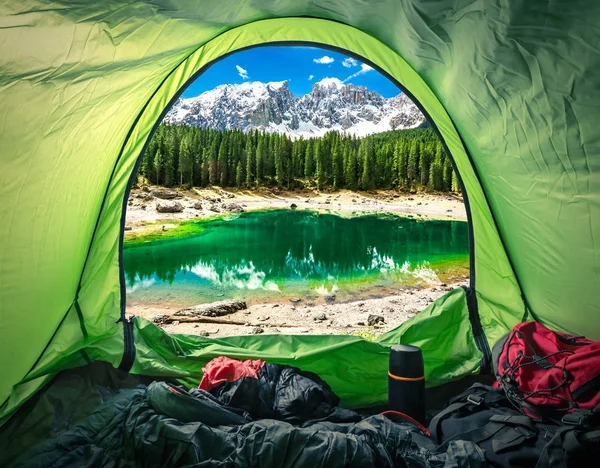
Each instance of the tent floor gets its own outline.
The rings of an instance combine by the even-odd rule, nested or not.
[[[119,370],[106,363],[96,362],[87,366],[63,371],[49,384],[21,407],[0,430],[0,466],[4,466],[17,456],[38,443],[54,436],[59,432],[75,425],[96,409],[99,405],[122,389],[131,388],[160,379],[130,374]],[[461,380],[427,390],[426,396],[429,419],[445,406],[447,400],[477,382],[489,384],[493,381],[493,375],[470,376]],[[366,408],[358,411],[366,415],[375,414],[386,409],[382,407]]]

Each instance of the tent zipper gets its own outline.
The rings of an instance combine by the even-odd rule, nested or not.
[[[477,302],[474,289],[466,286],[462,286],[466,293],[466,296],[469,318],[477,347],[483,355],[480,365],[480,374],[486,374],[491,372],[492,355],[480,318],[477,308]]]
[[[135,361],[136,351],[134,343],[133,323],[135,316],[132,316],[128,319],[122,317],[119,321],[123,322],[124,334],[124,352],[123,357],[119,366],[120,370],[127,372],[131,369]]]

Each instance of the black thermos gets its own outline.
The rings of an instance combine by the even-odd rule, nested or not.
[[[425,420],[425,385],[423,356],[420,348],[410,345],[405,345],[401,344],[392,346],[390,353],[388,377],[388,401],[389,409],[406,414],[423,424]]]

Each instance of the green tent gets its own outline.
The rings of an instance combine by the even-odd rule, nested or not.
[[[319,373],[350,408],[386,401],[388,350],[394,343],[413,343],[425,351],[427,384],[434,386],[489,369],[491,347],[518,322],[534,319],[558,329],[600,340],[600,193],[600,27],[600,3],[594,0],[437,0],[219,0],[50,0],[8,1],[0,2],[0,413],[1,424],[62,370],[101,360],[137,375],[175,377],[190,384],[199,382],[202,366],[214,356],[248,357],[289,364]],[[451,153],[465,191],[471,236],[471,287],[450,292],[407,323],[372,343],[350,336],[259,336],[216,339],[168,334],[145,319],[124,320],[125,300],[122,261],[124,210],[136,163],[165,111],[186,85],[216,61],[239,50],[262,45],[313,45],[341,51],[367,62],[399,84],[417,101]]]

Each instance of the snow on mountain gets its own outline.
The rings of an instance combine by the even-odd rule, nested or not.
[[[229,129],[256,130],[284,133],[294,138],[320,136],[331,130],[336,130],[359,136],[397,129],[413,128],[423,124],[425,118],[413,102],[404,94],[385,99],[375,91],[369,91],[366,87],[347,84],[336,78],[326,78],[314,84],[310,93],[298,98],[291,93],[287,81],[265,83],[259,82],[247,82],[237,85],[227,84],[221,85],[194,98],[178,99],[164,119],[165,123],[180,124],[223,130]]]

